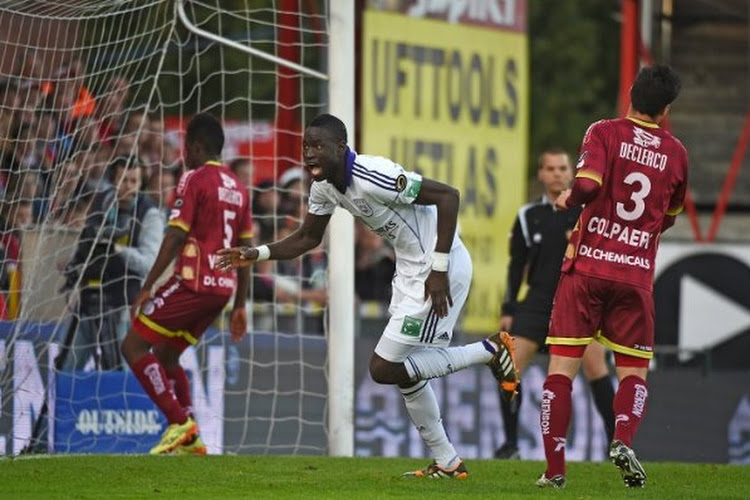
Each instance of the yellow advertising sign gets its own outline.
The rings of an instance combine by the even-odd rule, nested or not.
[[[471,254],[474,266],[472,289],[464,311],[463,331],[486,334],[497,329],[508,260],[508,235],[518,208],[526,199],[526,176],[528,131],[527,41],[524,33],[453,24],[441,21],[417,19],[399,14],[368,10],[363,17],[362,153],[387,156],[410,170],[454,186],[461,191],[460,234]]]

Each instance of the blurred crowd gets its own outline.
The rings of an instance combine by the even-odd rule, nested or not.
[[[132,104],[132,83],[122,75],[94,78],[86,73],[86,66],[81,60],[73,59],[50,73],[33,52],[19,58],[11,75],[0,75],[0,291],[0,319],[14,318],[18,313],[19,275],[22,229],[37,226],[64,228],[80,232],[84,227],[97,194],[113,188],[110,167],[117,158],[136,158],[140,165],[142,182],[140,189],[159,209],[166,220],[176,187],[183,170],[180,158],[180,144],[165,132],[164,117]],[[235,158],[228,164],[250,191],[257,244],[282,239],[299,226],[306,212],[309,181],[303,168],[290,168],[275,178],[256,180],[250,158]],[[288,262],[263,262],[254,267],[251,291],[253,302],[289,303],[316,308],[324,307],[327,299],[326,282],[327,252],[321,247],[297,260]],[[356,291],[361,300],[388,301],[390,294],[390,282],[395,268],[393,251],[388,244],[358,224],[356,235]]]

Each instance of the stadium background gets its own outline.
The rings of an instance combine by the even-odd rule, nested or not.
[[[684,91],[671,116],[669,124],[690,150],[693,206],[665,238],[656,281],[659,354],[650,378],[655,396],[638,445],[645,459],[732,462],[750,462],[750,404],[747,353],[750,346],[750,296],[746,293],[750,255],[747,232],[750,181],[744,153],[750,133],[748,106],[748,3],[741,1],[644,0],[556,2],[554,7],[539,1],[476,2],[489,8],[458,12],[445,8],[416,14],[427,2],[359,2],[358,148],[365,152],[388,155],[461,189],[465,203],[460,222],[477,266],[476,281],[463,324],[466,336],[495,328],[506,260],[504,241],[517,206],[536,193],[529,177],[539,148],[554,142],[574,151],[587,122],[622,111],[622,93],[639,62],[668,61],[684,76]],[[283,343],[260,332],[234,350],[215,336],[193,359],[195,388],[212,451],[325,453],[324,424],[326,388],[320,372],[306,373],[300,352],[319,365],[325,364],[325,340],[307,328],[308,321],[289,321],[295,329],[273,324]],[[8,321],[0,331],[2,367],[2,417],[0,421],[0,449],[15,455],[39,437],[38,447],[59,451],[96,451],[144,449],[149,438],[131,438],[98,429],[98,419],[74,404],[67,425],[51,425],[43,437],[32,435],[53,379],[57,392],[69,387],[49,374],[63,328],[34,329],[33,322],[52,321],[64,314],[53,265],[25,275],[8,296]],[[157,110],[173,143],[183,118],[200,109],[213,109],[218,96],[235,95],[251,87],[252,109],[233,97],[216,108],[232,127],[226,156],[252,155],[255,181],[280,175],[297,164],[301,124],[325,107],[320,86],[303,84],[287,107],[274,79],[253,77],[278,73],[273,65],[226,53],[216,73],[236,74],[236,78],[200,80],[204,91],[198,97],[169,94],[175,80],[160,83],[162,107]],[[362,370],[383,319],[383,307],[364,303],[360,308],[357,350],[355,453],[362,455],[424,455],[424,451],[394,395],[372,384]],[[467,457],[488,457],[502,438],[496,400],[480,371],[467,371],[438,384],[451,434]],[[74,21],[1,12],[0,27],[5,35],[0,69],[5,79],[20,78],[17,54],[6,48],[37,47],[42,79],[52,79],[81,40]],[[396,92],[402,101],[378,107],[375,97],[391,84],[391,91],[417,75],[406,54],[416,46],[436,47],[466,63],[468,88],[456,97],[466,106],[451,120],[449,105],[439,111],[429,108],[429,90],[405,87]],[[571,450],[574,459],[603,459],[604,437],[582,384],[578,391]],[[534,405],[526,404],[521,445],[525,458],[541,458]],[[254,373],[253,409],[263,416],[253,422],[243,385],[251,357],[265,360],[269,365]],[[69,247],[76,234],[69,232],[40,238],[46,248]],[[22,246],[35,248],[39,231],[27,226],[22,233]],[[307,384],[299,396],[278,396],[302,376]],[[88,401],[97,410],[109,388],[122,386],[119,380]],[[312,49],[298,57],[311,65],[323,64]],[[295,17],[299,2],[282,2],[285,15]],[[299,419],[285,428],[285,407]],[[92,58],[86,67],[92,75],[103,62]],[[151,70],[148,62],[130,74],[140,77]],[[37,39],[40,33],[55,33],[54,43]],[[540,386],[541,372],[535,368],[525,375],[538,380]],[[194,40],[203,58],[214,54]],[[135,86],[131,103],[145,99]],[[43,303],[24,316],[24,306]],[[145,435],[159,434],[147,425],[142,425]],[[22,280],[50,284],[32,288]],[[599,39],[599,51],[584,42]],[[61,400],[76,403],[85,398],[70,396]],[[283,359],[288,370],[273,369]],[[304,309],[291,313],[317,316]],[[388,55],[399,59],[388,67]],[[123,409],[136,403],[125,398]]]

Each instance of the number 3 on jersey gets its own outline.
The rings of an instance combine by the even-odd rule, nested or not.
[[[224,248],[229,248],[232,246],[233,232],[233,228],[231,222],[236,219],[237,215],[235,211],[229,210],[223,210],[224,234]]]
[[[618,202],[616,206],[616,213],[622,219],[628,221],[633,221],[642,216],[645,210],[645,199],[649,194],[651,190],[651,181],[646,175],[640,172],[632,172],[624,178],[624,182],[629,185],[638,184],[638,188],[631,194],[630,199],[634,205],[633,210],[627,210],[624,203]]]

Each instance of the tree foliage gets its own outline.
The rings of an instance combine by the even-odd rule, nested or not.
[[[536,159],[542,150],[551,146],[562,146],[575,157],[587,125],[596,120],[613,117],[616,111],[618,84],[620,22],[618,15],[620,2],[616,0],[577,0],[573,1],[529,0],[530,80],[530,173],[535,173]]]

